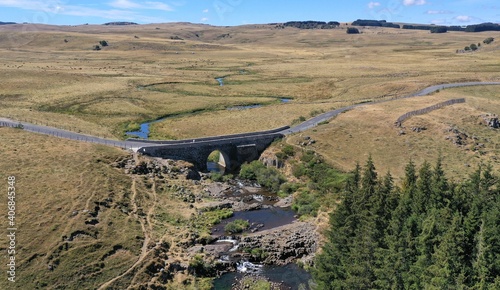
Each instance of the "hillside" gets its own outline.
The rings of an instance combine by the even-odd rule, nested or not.
[[[398,98],[435,84],[477,81],[499,82],[500,32],[469,33],[460,31],[435,34],[422,30],[397,29],[390,27],[360,27],[361,34],[349,35],[342,26],[327,23],[328,29],[299,29],[293,24],[283,27],[274,24],[225,27],[185,23],[143,25],[100,25],[58,26],[31,24],[0,25],[0,116],[108,138],[125,139],[125,131],[136,130],[142,122],[167,117],[151,126],[151,137],[158,139],[180,139],[263,130],[294,124],[326,111],[369,101],[391,101],[355,108],[309,131],[286,138],[293,151],[319,159],[310,149],[332,166],[347,172],[371,155],[381,174],[390,171],[398,183],[403,175],[403,167],[411,158],[418,167],[426,160],[432,162],[441,156],[450,181],[461,180],[481,164],[490,164],[496,171],[500,170],[500,141],[497,130],[485,126],[481,116],[500,113],[500,91],[497,86],[473,87],[439,91],[429,96],[407,99]],[[121,288],[161,282],[164,277],[174,287],[199,281],[186,274],[190,257],[184,249],[194,241],[205,239],[206,227],[199,231],[196,210],[202,203],[195,199],[204,194],[201,184],[183,178],[190,172],[189,165],[167,164],[168,170],[156,176],[147,171],[160,166],[116,149],[38,135],[14,129],[1,128],[0,180],[16,175],[18,193],[19,261],[17,288],[90,289],[105,285]],[[465,98],[466,102],[410,118],[399,129],[393,124],[400,115],[454,98]],[[490,36],[496,40],[471,53],[456,53],[466,46],[479,43]],[[166,260],[173,269],[181,269],[176,277],[166,277],[159,274]],[[0,238],[0,250],[6,251],[6,235]],[[130,163],[140,174],[131,174]],[[5,206],[0,214],[6,216]]]

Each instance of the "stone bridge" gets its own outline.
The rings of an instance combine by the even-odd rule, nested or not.
[[[210,154],[216,150],[220,151],[226,164],[226,169],[231,172],[235,171],[245,162],[250,162],[259,158],[261,154],[274,140],[284,137],[283,133],[290,127],[284,127],[268,131],[211,137],[186,140],[168,141],[149,141],[141,140],[140,143],[147,143],[152,144],[139,148],[138,152],[148,156],[165,158],[170,159],[183,160],[191,162],[201,171],[207,171],[207,160]]]

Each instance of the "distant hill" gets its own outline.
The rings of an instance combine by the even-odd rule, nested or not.
[[[12,22],[1,22],[0,20],[0,25],[7,25],[12,24],[16,24],[18,23]]]
[[[105,25],[115,25],[119,26],[128,25],[138,25],[138,23],[130,22],[109,22],[107,23],[102,24]]]

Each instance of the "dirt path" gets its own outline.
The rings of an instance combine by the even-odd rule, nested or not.
[[[144,241],[141,249],[141,253],[139,256],[137,261],[123,273],[120,275],[101,285],[98,289],[105,289],[109,287],[116,281],[127,275],[133,271],[137,267],[142,263],[152,249],[148,251],[148,246],[151,240],[151,232],[152,226],[146,226],[144,219],[139,216],[137,212],[139,208],[136,201],[137,193],[136,179],[134,176],[132,186],[132,190],[133,194],[131,200],[133,211],[134,216],[140,221],[141,227],[144,237]],[[150,212],[152,211],[153,205],[149,211]]]

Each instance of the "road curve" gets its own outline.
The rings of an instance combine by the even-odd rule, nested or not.
[[[327,121],[336,116],[342,113],[357,107],[381,103],[395,100],[404,98],[408,98],[425,96],[436,91],[449,88],[464,87],[468,86],[491,85],[500,85],[500,82],[464,82],[460,83],[444,84],[439,85],[431,86],[412,94],[405,96],[397,98],[387,100],[367,102],[353,105],[341,108],[331,111],[325,113],[317,116],[306,121],[294,127],[281,131],[282,134],[287,135],[296,133],[304,131],[312,128],[318,125],[319,123]]]
[[[105,145],[118,147],[135,151],[143,147],[158,146],[158,144],[153,144],[149,141],[142,142],[129,140],[125,141],[121,141],[97,137],[78,133],[46,126],[36,125],[30,123],[17,121],[5,118],[0,118],[0,127],[21,127],[27,131],[49,135],[57,137]],[[500,82],[464,82],[462,83],[457,83],[437,85],[429,87],[415,93],[395,99],[370,102],[352,105],[327,112],[310,119],[294,127],[284,129],[275,133],[286,135],[292,134],[304,131],[314,127],[320,123],[328,120],[342,113],[357,107],[390,101],[398,99],[424,96],[436,91],[449,88],[485,85],[500,85]],[[198,138],[196,139],[178,140],[174,142],[177,145],[199,142],[206,142],[207,138]],[[211,140],[230,140],[235,138],[234,134],[227,136],[217,136],[208,138]],[[265,135],[267,131],[260,133],[259,132],[247,133],[256,136]],[[243,136],[246,134],[238,134]]]

